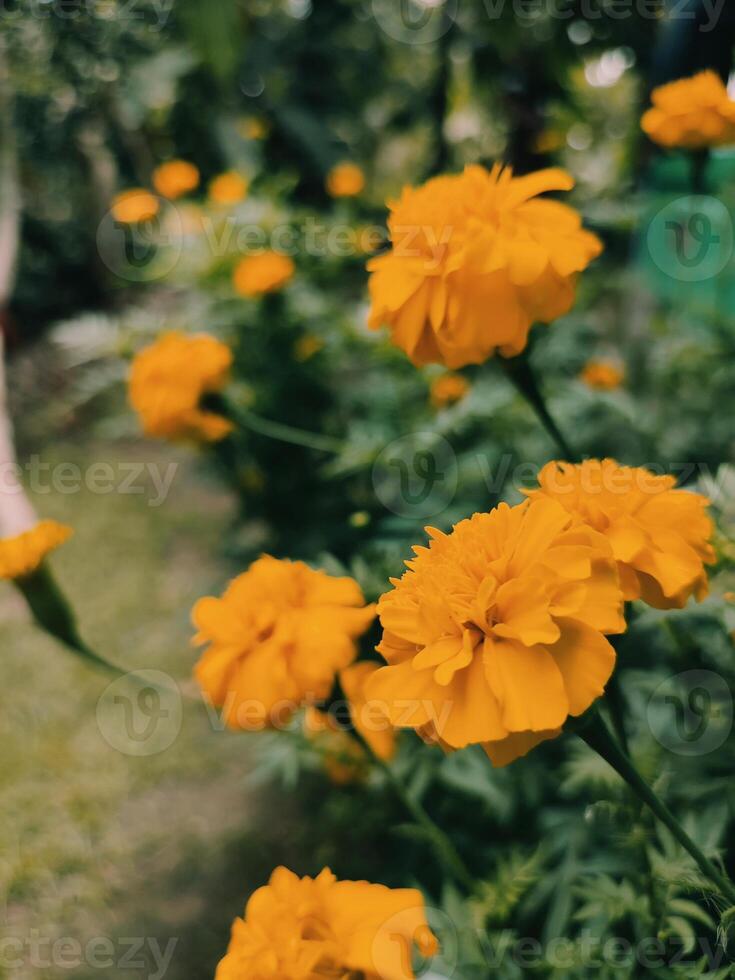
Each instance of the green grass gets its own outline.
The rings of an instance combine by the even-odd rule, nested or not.
[[[124,722],[121,705],[106,697],[98,711],[98,700],[111,680],[78,660],[32,624],[23,602],[10,583],[0,587],[0,636],[2,651],[0,787],[4,814],[0,831],[1,934],[25,945],[0,947],[0,977],[144,977],[156,974],[148,940],[177,940],[166,980],[210,976],[225,945],[231,917],[240,912],[247,892],[279,858],[256,844],[251,832],[256,810],[244,776],[248,767],[248,740],[215,730],[200,704],[186,701],[179,733],[165,750],[142,758],[117,750]],[[52,558],[53,571],[76,609],[83,635],[94,648],[127,667],[160,669],[188,684],[196,652],[190,644],[189,610],[198,596],[218,590],[230,572],[218,560],[231,511],[228,497],[201,474],[192,455],[151,444],[76,445],[55,447],[52,462],[70,461],[84,468],[94,461],[179,463],[170,495],[163,507],[149,507],[147,494],[53,493],[36,498],[40,513],[72,524],[77,532]],[[115,966],[108,966],[105,941],[96,948],[105,968],[85,963],[87,942],[95,937],[107,937],[113,942]],[[56,946],[56,966],[48,966],[52,942],[66,937],[82,945]],[[136,953],[121,937],[146,939],[144,949]],[[131,965],[143,955],[148,964],[133,970],[120,959],[127,953]],[[232,861],[233,840],[243,864]],[[40,944],[35,952],[28,941],[35,935]],[[255,867],[246,867],[251,852]]]

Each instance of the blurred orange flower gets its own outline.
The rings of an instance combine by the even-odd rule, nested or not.
[[[309,706],[304,715],[304,731],[318,752],[325,771],[331,782],[339,786],[362,782],[368,776],[370,769],[370,762],[362,746],[346,729],[342,728],[332,715],[322,710]]]
[[[128,391],[130,404],[138,414],[145,434],[156,438],[213,441],[222,440],[232,429],[232,423],[223,417],[200,408],[200,401],[205,394],[219,391],[225,386],[232,361],[232,353],[228,347],[215,338],[206,334],[186,335],[177,331],[169,331],[135,355],[131,368]]]
[[[735,103],[730,98],[722,79],[713,71],[707,70],[688,78],[677,80],[654,89],[651,97],[653,106],[644,113],[641,123],[643,129],[653,141],[667,147],[678,147],[696,149],[727,144],[735,142]]]
[[[423,897],[416,889],[394,889],[364,881],[340,881],[326,868],[315,878],[300,878],[284,867],[279,867],[272,874],[268,885],[259,888],[250,896],[243,919],[235,919],[227,952],[216,969],[215,980],[314,980],[358,977],[362,980],[415,980],[411,964],[414,944],[425,957],[438,953],[438,942],[428,926]]]
[[[588,387],[599,390],[613,390],[619,387],[623,382],[625,375],[623,368],[617,363],[609,361],[597,361],[591,360],[584,367],[579,377]]]
[[[430,395],[432,405],[438,409],[457,402],[464,398],[470,389],[469,381],[460,374],[446,373],[433,380],[431,384]]]
[[[290,257],[274,251],[267,251],[262,253],[242,258],[235,267],[233,274],[233,284],[236,292],[243,296],[252,298],[280,290],[293,276],[295,269],[294,263]]]
[[[192,191],[198,187],[200,179],[199,170],[194,164],[183,160],[175,159],[159,165],[153,172],[153,186],[161,196],[171,199],[176,199]]]
[[[396,726],[411,727],[450,750],[480,743],[495,765],[505,765],[545,739],[556,736],[569,716],[580,716],[603,691],[615,665],[615,651],[603,634],[624,632],[623,601],[612,549],[605,538],[590,528],[578,525],[555,500],[539,500],[510,507],[503,503],[489,513],[478,513],[456,525],[448,535],[429,527],[430,546],[414,548],[416,557],[406,563],[409,569],[377,603],[384,632],[378,649],[388,663],[367,682],[367,698],[379,704]]]
[[[196,679],[213,704],[223,709],[225,724],[234,729],[259,730],[286,724],[294,712],[305,703],[327,698],[338,673],[356,658],[356,639],[368,628],[376,613],[373,605],[366,606],[359,585],[349,577],[333,577],[297,561],[280,560],[266,555],[254,562],[247,571],[232,580],[221,598],[208,597],[197,601],[191,616],[198,631],[194,642],[208,645],[195,669]]]
[[[389,202],[392,251],[369,260],[371,307],[369,325],[375,330],[385,323],[392,328],[392,339],[417,366],[437,361],[452,369],[483,362],[497,350],[504,356],[518,355],[526,345],[531,324],[536,320],[550,322],[568,311],[574,303],[576,278],[603,249],[597,237],[582,228],[579,213],[558,201],[535,199],[543,192],[572,189],[574,179],[564,170],[553,168],[514,178],[511,169],[495,165],[491,171],[473,164],[459,175],[435,177],[419,188],[405,188],[399,200]]]
[[[239,203],[248,195],[249,181],[237,171],[227,171],[213,178],[209,185],[208,192],[209,199],[214,203],[220,205],[227,205]]]
[[[340,672],[339,678],[342,689],[349,703],[351,719],[355,728],[378,758],[388,761],[395,755],[396,748],[395,731],[388,717],[379,705],[369,699],[367,693],[367,685],[380,666],[377,662],[361,661],[351,665]]]
[[[563,506],[578,524],[589,525],[608,539],[617,563],[625,600],[640,599],[658,609],[682,608],[692,594],[699,600],[708,595],[708,579],[704,564],[714,562],[716,556],[710,543],[714,526],[706,511],[709,500],[702,495],[675,487],[675,478],[657,475],[646,469],[622,466],[612,459],[589,459],[578,465],[551,461],[539,473],[539,489],[523,491],[533,499],[553,499]]]
[[[305,731],[315,742],[322,752],[325,768],[331,780],[338,785],[359,781],[367,777],[370,770],[371,761],[362,746],[332,713],[309,707],[305,716]],[[348,703],[351,723],[377,757],[386,761],[394,757],[396,749],[395,731],[380,705],[369,701],[365,690],[367,682],[380,667],[378,663],[360,660],[339,672],[339,681]]]
[[[334,198],[358,196],[365,187],[365,177],[361,168],[356,164],[349,162],[341,162],[333,167],[329,172],[326,179],[326,187],[329,194]]]
[[[0,539],[0,579],[19,579],[36,571],[48,553],[57,548],[67,540],[73,532],[70,527],[52,520],[41,520],[28,530],[16,536]]]
[[[159,210],[159,202],[157,196],[142,188],[134,188],[119,193],[114,198],[111,207],[112,214],[116,221],[126,224],[132,224],[148,220],[156,216]]]

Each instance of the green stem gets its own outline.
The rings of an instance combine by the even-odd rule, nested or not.
[[[86,662],[119,678],[124,677],[145,687],[151,687],[163,691],[164,689],[154,681],[115,664],[91,649],[80,636],[75,617],[70,604],[59,587],[50,570],[45,564],[41,564],[35,571],[28,575],[14,580],[16,586],[24,597],[37,624],[48,633]]]
[[[264,418],[241,406],[234,405],[228,401],[227,406],[227,412],[234,422],[258,434],[277,440],[322,452],[338,454],[343,451],[343,444],[338,440],[331,437],[305,431],[286,424]]]
[[[730,879],[720,871],[689,836],[666,805],[642,778],[627,756],[617,744],[596,708],[592,708],[578,726],[573,729],[586,744],[595,751],[613,767],[642,801],[668,829],[672,835],[691,856],[705,875],[728,901],[735,905],[735,887]]]
[[[387,779],[396,795],[421,829],[432,843],[441,862],[449,873],[471,894],[477,889],[475,880],[449,838],[435,823],[419,801],[410,796],[402,782],[388,763],[377,755],[369,744],[356,729],[352,729],[351,733],[371,760],[373,764],[381,770]]]
[[[605,696],[616,737],[623,751],[629,755],[629,749],[627,735],[625,727],[625,700],[619,678],[619,671],[614,671],[605,689]]]
[[[527,401],[536,414],[549,435],[559,448],[566,462],[581,462],[581,457],[570,445],[549,412],[528,359],[526,351],[513,358],[500,358],[500,362],[506,374],[519,392]]]

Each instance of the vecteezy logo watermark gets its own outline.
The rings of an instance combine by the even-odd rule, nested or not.
[[[114,680],[103,692],[97,703],[96,716],[99,731],[110,746],[123,754],[133,756],[148,756],[160,753],[172,745],[180,731],[182,722],[182,698],[175,681],[167,674],[158,670],[144,669]]]
[[[73,21],[83,17],[106,21],[114,20],[118,22],[133,21],[144,22],[151,31],[159,31],[166,25],[175,0],[26,0],[22,3],[11,0],[0,0],[0,22],[18,17],[31,17],[35,19],[44,20],[55,17],[60,20]]]
[[[168,971],[178,938],[169,938],[164,945],[156,937],[125,937],[93,936],[83,943],[74,937],[44,936],[38,929],[32,929],[26,937],[6,937],[0,940],[0,970],[17,971],[26,968],[37,970],[70,970],[85,967],[96,970],[136,970],[135,976],[145,980],[162,980]]]
[[[459,0],[371,0],[371,8],[372,14],[380,28],[391,38],[400,42],[415,45],[432,43],[447,33],[455,20],[459,7]]]
[[[665,16],[668,21],[689,21],[699,33],[710,33],[718,24],[727,0],[702,0],[696,7],[688,0],[589,0],[482,0],[482,4],[465,0],[465,9],[493,22],[504,18],[513,19],[518,25],[532,27],[543,20],[574,21],[578,23],[618,22],[634,18],[645,21],[653,21]],[[460,0],[371,0],[371,13],[381,29],[394,40],[414,45],[431,43],[443,36],[457,19],[460,12]]]
[[[148,282],[168,275],[176,266],[181,256],[184,237],[184,226],[178,208],[160,197],[158,212],[139,221],[124,223],[114,216],[114,209],[108,210],[98,225],[96,240],[98,252],[103,263],[115,275],[129,282]],[[139,197],[147,199],[151,196],[151,192],[140,190]],[[135,194],[131,194],[130,203],[134,204]]]
[[[715,277],[720,274],[733,256],[733,223],[729,212],[721,201],[711,196],[693,195],[679,198],[669,203],[658,212],[649,224],[646,239],[648,250],[657,267],[670,278],[683,282],[701,282]]]
[[[10,462],[0,463],[0,496],[22,492],[22,482],[34,496],[49,494],[68,495],[84,491],[97,495],[121,494],[148,495],[148,506],[157,507],[163,504],[168,496],[178,469],[178,464],[173,461],[162,467],[152,462],[121,461],[114,463],[100,461],[94,462],[83,468],[72,462],[51,463],[42,461],[35,453],[22,465]]]
[[[456,457],[450,443],[441,436],[430,432],[416,432],[397,439],[384,448],[375,461],[372,472],[373,487],[378,498],[387,509],[398,516],[425,519],[436,515],[445,509],[453,500],[457,487],[458,478]]]
[[[729,738],[733,725],[733,696],[725,680],[715,672],[704,670],[689,670],[669,678],[660,685],[652,695],[647,708],[647,720],[652,733],[659,743],[672,753],[682,756],[702,756],[717,750]]]

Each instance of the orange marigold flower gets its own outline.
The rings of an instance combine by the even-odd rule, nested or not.
[[[639,599],[659,609],[682,608],[693,594],[699,601],[709,593],[705,563],[714,563],[715,557],[710,541],[714,525],[705,510],[710,501],[702,495],[675,487],[675,477],[655,474],[646,469],[622,466],[612,459],[591,459],[577,465],[561,462],[550,462],[539,473],[539,489],[524,491],[533,499],[555,499],[579,523],[589,525],[608,539],[617,563],[625,600]]]
[[[42,520],[24,532],[14,536],[0,539],[0,578],[5,579],[21,578],[34,572],[41,564],[47,554],[65,542],[73,532],[71,528],[53,520]]]
[[[480,743],[495,765],[503,765],[556,734],[569,716],[581,715],[602,693],[615,664],[615,652],[603,634],[623,632],[622,596],[611,548],[605,538],[589,527],[578,525],[557,502],[545,499],[513,506],[502,504],[489,513],[478,513],[456,525],[448,535],[429,527],[430,546],[413,548],[417,556],[406,563],[409,569],[377,603],[384,634],[378,649],[388,663],[367,683],[367,696],[381,705],[395,725],[410,727],[452,749]]]
[[[696,149],[727,144],[735,142],[735,103],[730,98],[722,79],[713,71],[707,70],[688,78],[677,80],[654,89],[651,95],[653,106],[644,113],[641,123],[643,129],[651,140],[664,146]]]
[[[248,297],[255,297],[280,290],[293,276],[295,269],[294,263],[290,257],[274,251],[267,251],[262,253],[242,258],[235,267],[233,274],[233,284],[236,291],[241,295]]]
[[[460,374],[446,373],[433,380],[431,384],[430,395],[432,405],[436,408],[441,408],[459,401],[464,398],[471,388],[467,379]]]
[[[168,439],[191,439],[211,442],[221,440],[232,430],[232,423],[220,415],[200,409],[200,401],[205,394],[219,391],[225,386],[232,361],[232,353],[228,347],[212,336],[201,334],[189,336],[177,331],[169,331],[139,352],[133,360],[129,381],[129,399],[132,407],[138,413],[146,436]]]
[[[388,223],[393,250],[369,261],[371,306],[370,327],[391,326],[393,340],[417,366],[437,361],[452,369],[483,362],[497,350],[504,356],[515,356],[525,348],[531,324],[537,320],[549,322],[567,312],[574,303],[576,276],[603,250],[597,237],[582,228],[579,213],[558,201],[536,199],[543,191],[570,190],[574,183],[571,175],[555,167],[515,178],[510,169],[495,165],[491,172],[480,166],[468,166],[461,175],[435,177],[419,188],[405,188],[399,200],[388,203],[391,211]]]
[[[343,162],[334,166],[329,172],[326,179],[326,187],[329,194],[334,198],[358,196],[365,187],[365,177],[361,168],[356,164],[349,162]]]
[[[226,725],[234,729],[261,729],[286,724],[293,712],[303,704],[327,698],[338,673],[356,658],[356,639],[368,628],[375,615],[374,605],[366,606],[359,584],[349,577],[334,577],[296,561],[280,560],[266,555],[254,562],[246,572],[233,579],[221,598],[208,597],[197,601],[191,616],[198,631],[194,642],[208,645],[195,669],[197,681],[215,706],[223,708]]]
[[[216,204],[223,205],[237,204],[247,196],[249,184],[247,179],[236,171],[229,171],[216,176],[209,184],[208,193],[209,199]]]
[[[116,221],[126,224],[132,224],[149,220],[157,215],[159,208],[159,200],[154,194],[142,188],[135,188],[121,192],[115,196],[112,203],[111,212]]]
[[[164,197],[171,199],[176,199],[192,191],[198,187],[200,179],[199,170],[195,165],[187,161],[176,159],[160,164],[153,172],[153,184],[157,192]]]
[[[619,364],[609,361],[599,361],[591,360],[584,367],[579,378],[590,388],[598,390],[613,390],[619,387],[623,382],[625,375],[623,368]]]
[[[428,926],[423,897],[416,889],[394,889],[364,881],[338,881],[327,867],[315,878],[300,878],[283,866],[273,872],[269,884],[256,890],[247,903],[244,918],[235,920],[227,953],[216,969],[215,980],[321,980],[354,977],[363,980],[415,980],[411,964],[414,944],[425,957],[435,955],[439,944]]]

